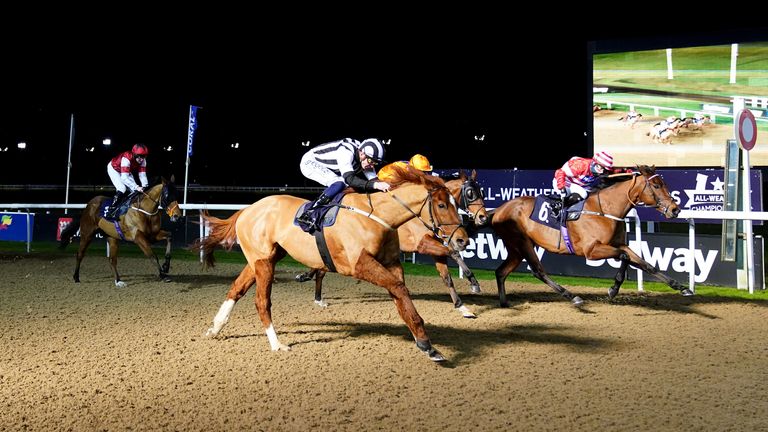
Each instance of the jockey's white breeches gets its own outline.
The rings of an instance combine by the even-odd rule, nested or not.
[[[120,174],[112,167],[111,163],[108,163],[107,168],[107,172],[113,184],[117,190],[124,193],[127,189],[121,178]]]
[[[588,190],[581,186],[573,183],[569,185],[567,183],[565,188],[567,193],[570,194],[575,193],[579,195],[582,199],[586,199],[588,195]],[[557,184],[557,179],[553,179],[552,183],[553,185],[553,191],[558,191]]]
[[[344,182],[344,178],[342,176],[338,175],[324,165],[316,161],[313,154],[307,153],[302,157],[300,165],[300,171],[304,176],[321,184],[326,187],[336,182]]]

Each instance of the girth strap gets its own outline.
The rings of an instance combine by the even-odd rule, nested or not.
[[[324,263],[328,269],[329,272],[337,272],[334,264],[324,236],[324,230],[314,230],[313,236],[315,237],[318,250]]]

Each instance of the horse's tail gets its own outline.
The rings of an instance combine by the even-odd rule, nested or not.
[[[201,212],[204,221],[208,224],[210,231],[208,236],[195,240],[192,245],[188,248],[191,252],[203,251],[203,264],[205,268],[211,267],[215,267],[215,258],[213,254],[217,247],[222,246],[230,251],[236,241],[236,235],[235,226],[238,219],[244,209],[241,209],[225,220],[214,217],[210,215],[205,211]]]
[[[65,227],[65,228],[60,234],[59,249],[64,250],[71,242],[79,227],[79,220],[74,220]]]

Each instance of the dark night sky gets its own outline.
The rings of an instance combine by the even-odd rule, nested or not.
[[[5,184],[61,184],[65,181],[70,112],[75,114],[72,184],[107,184],[105,165],[112,155],[138,141],[150,145],[149,174],[183,177],[188,104],[201,106],[189,182],[211,185],[263,186],[315,184],[305,181],[298,169],[303,140],[319,143],[348,136],[362,139],[369,136],[392,138],[388,160],[406,159],[417,152],[427,155],[436,167],[554,169],[571,155],[587,155],[591,140],[585,136],[591,116],[591,81],[588,40],[600,39],[606,49],[625,33],[581,30],[555,44],[520,38],[520,33],[500,28],[487,32],[422,32],[416,35],[371,37],[344,34],[328,37],[305,37],[297,42],[279,34],[221,37],[192,43],[181,38],[129,38],[104,46],[89,38],[78,43],[17,48],[10,56],[18,61],[13,69],[0,114],[0,148],[8,146],[10,151],[0,153],[4,166],[0,179]],[[687,41],[683,28],[665,38],[620,39],[628,50]],[[22,138],[30,144],[26,152],[17,152],[15,142]],[[112,150],[101,147],[102,136],[112,136]],[[727,36],[735,31],[720,28],[719,36]],[[241,144],[237,152],[229,147],[235,140]],[[475,141],[473,136],[485,134],[485,141]],[[163,152],[161,147],[171,145],[173,152]],[[85,147],[96,147],[92,154]]]

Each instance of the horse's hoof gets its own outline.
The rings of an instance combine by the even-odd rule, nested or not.
[[[125,282],[121,281],[115,281],[115,286],[118,288],[124,288],[128,285]]]
[[[212,327],[211,327],[205,332],[204,337],[209,338],[214,338],[218,335],[218,331],[217,331]]]
[[[465,305],[463,305],[458,308],[457,308],[462,314],[464,318],[468,318],[472,319],[477,318],[475,314],[470,311]]]
[[[311,280],[311,277],[308,276],[307,273],[303,273],[295,276],[295,280],[298,282],[305,282]]]
[[[328,307],[328,304],[322,300],[315,300],[314,303],[318,306],[324,308]]]
[[[509,307],[509,303],[506,301],[502,302],[500,302],[500,307],[503,308],[507,308]]]
[[[435,362],[441,362],[446,361],[446,358],[437,350],[433,348],[427,352],[429,359]]]
[[[172,281],[172,279],[170,277],[166,276],[161,278],[162,282],[167,283]]]
[[[608,295],[611,300],[615,298],[617,295],[619,291],[618,288],[610,288],[608,291]]]
[[[571,301],[574,306],[582,306],[584,302],[580,297],[576,296],[574,296]]]
[[[479,285],[471,285],[470,287],[471,293],[477,294],[481,293],[481,289]]]
[[[680,290],[680,294],[687,297],[694,296],[695,294],[694,292],[687,288]]]
[[[291,347],[290,346],[279,343],[276,347],[271,350],[273,351],[291,351]]]

